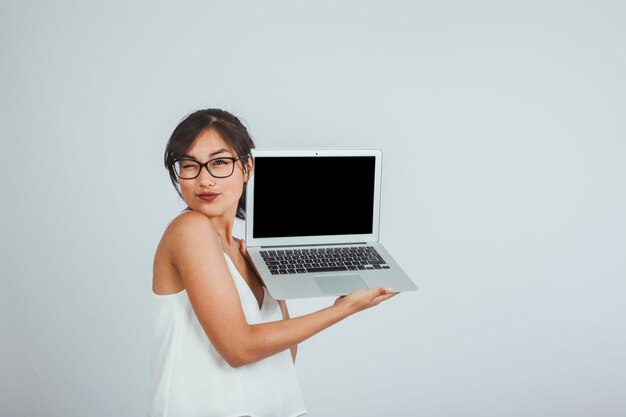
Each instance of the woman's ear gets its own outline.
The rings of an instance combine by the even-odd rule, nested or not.
[[[252,156],[248,156],[246,163],[246,170],[244,174],[244,182],[248,182],[251,176],[253,175],[254,163]]]

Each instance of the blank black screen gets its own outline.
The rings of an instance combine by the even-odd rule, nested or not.
[[[372,223],[374,204],[375,156],[312,156],[310,157],[255,157],[254,219],[253,234],[254,238],[355,234],[372,234]]]

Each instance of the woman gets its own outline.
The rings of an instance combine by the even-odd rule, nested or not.
[[[165,162],[173,184],[188,207],[169,224],[155,253],[153,281],[153,325],[154,341],[151,416],[298,416],[306,413],[294,367],[297,344],[354,313],[378,304],[396,294],[390,288],[380,288],[358,291],[337,299],[332,306],[298,318],[290,318],[285,302],[272,299],[246,260],[244,243],[231,236],[235,217],[245,218],[245,186],[253,172],[254,162],[250,154],[253,142],[243,124],[230,113],[216,109],[199,110],[186,118],[175,129],[166,147]]]

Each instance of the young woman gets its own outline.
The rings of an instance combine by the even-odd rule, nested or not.
[[[290,318],[284,301],[272,299],[246,260],[244,242],[233,238],[232,231],[235,217],[245,218],[245,186],[253,172],[254,162],[250,154],[254,144],[243,124],[233,115],[223,110],[207,109],[192,113],[176,127],[166,147],[165,162],[173,184],[188,207],[171,222],[165,231],[155,254],[153,280],[153,340],[151,416],[259,416],[298,416],[306,413],[294,366],[297,344],[354,313],[376,305],[396,294],[390,288],[378,288],[358,291],[337,299],[332,306],[301,317]],[[297,178],[298,172],[289,174]]]

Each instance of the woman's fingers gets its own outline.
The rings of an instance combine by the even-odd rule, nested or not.
[[[391,288],[387,287],[380,287],[374,289],[374,296],[372,299],[372,304],[375,305],[379,304],[379,303],[388,299],[395,295],[399,294]]]
[[[392,288],[388,287],[377,287],[379,288],[374,288],[370,290],[374,292],[374,298],[383,297],[390,294],[398,294]]]
[[[239,248],[242,255],[246,256],[247,253],[246,248],[245,242],[242,238],[239,242]]]
[[[338,297],[335,301],[335,305],[339,305],[346,306],[352,314],[365,309],[375,306],[399,293],[388,287],[379,287],[367,289],[357,290],[347,295]]]
[[[395,296],[400,293],[398,292],[389,292],[382,295],[377,296],[374,301],[375,304],[379,304],[380,302],[385,301],[394,296]]]

